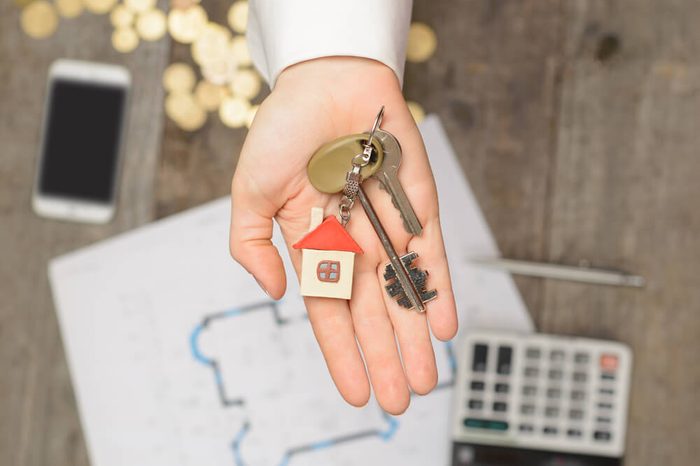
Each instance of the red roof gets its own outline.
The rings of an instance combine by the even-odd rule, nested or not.
[[[319,226],[307,234],[299,241],[293,245],[293,248],[298,249],[332,250],[341,251],[346,251],[363,254],[363,250],[359,246],[342,226],[333,214],[324,220]]]

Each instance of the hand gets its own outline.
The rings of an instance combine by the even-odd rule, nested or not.
[[[286,279],[281,256],[271,242],[273,218],[279,223],[297,274],[301,265],[301,252],[290,247],[308,232],[310,208],[323,207],[326,215],[337,215],[339,196],[317,192],[307,179],[306,166],[311,156],[321,145],[338,137],[368,130],[381,106],[386,106],[382,127],[396,136],[402,145],[403,157],[399,175],[403,186],[424,228],[421,237],[411,237],[403,228],[399,214],[387,193],[379,191],[377,182],[369,179],[364,185],[398,253],[414,250],[419,254],[420,267],[430,272],[429,287],[437,289],[438,298],[427,304],[427,312],[422,314],[402,308],[384,292],[383,269],[389,259],[358,201],[347,229],[365,253],[356,257],[351,301],[325,298],[305,297],[308,315],[331,375],[341,395],[352,405],[363,406],[370,396],[370,381],[381,408],[392,414],[402,413],[409,405],[410,391],[425,395],[436,386],[437,374],[429,327],[437,338],[448,341],[457,331],[456,311],[439,221],[437,194],[423,142],[402,95],[399,83],[392,70],[379,62],[362,58],[334,57],[312,60],[292,66],[281,74],[273,91],[260,107],[243,147],[232,184],[231,254],[260,284],[273,299],[280,299],[285,292]],[[366,364],[366,370],[357,343],[361,346]]]

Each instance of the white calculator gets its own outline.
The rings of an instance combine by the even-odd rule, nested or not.
[[[623,462],[632,358],[629,347],[616,342],[538,334],[519,334],[492,332],[477,332],[466,335],[457,355],[458,366],[454,397],[452,466],[599,466],[619,466]]]

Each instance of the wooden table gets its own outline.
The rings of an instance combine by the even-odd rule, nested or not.
[[[405,94],[441,116],[504,255],[514,258],[620,267],[644,275],[649,283],[644,291],[530,279],[517,279],[539,331],[614,339],[628,343],[635,353],[627,465],[696,465],[700,454],[700,279],[700,27],[700,3],[693,0],[462,0],[416,1],[414,18],[433,25],[440,42],[436,56],[425,64],[407,66]],[[0,353],[0,464],[10,466],[87,465],[86,452],[46,276],[48,258],[226,194],[244,132],[227,129],[214,118],[196,134],[184,134],[163,118],[160,76],[168,61],[187,57],[186,48],[163,41],[142,45],[128,56],[115,53],[109,43],[107,18],[87,15],[63,23],[50,41],[33,41],[20,34],[15,6],[4,1],[0,5]],[[94,227],[43,220],[32,214],[30,204],[46,72],[52,59],[61,56],[127,64],[136,79],[118,216],[111,225]],[[212,16],[223,22],[228,2],[204,1]]]

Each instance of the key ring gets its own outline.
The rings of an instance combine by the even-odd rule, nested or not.
[[[382,105],[376,117],[369,135],[368,141],[363,145],[364,149],[362,153],[355,156],[352,161],[353,166],[363,167],[369,164],[373,148],[372,144],[375,136],[376,131],[381,125],[383,118],[384,111],[385,107]]]

